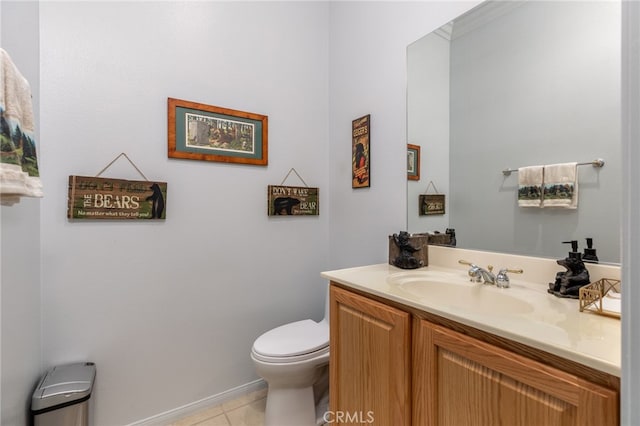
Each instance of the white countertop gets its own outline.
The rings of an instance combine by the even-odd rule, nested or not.
[[[501,289],[496,286],[469,282],[466,266],[455,267],[432,265],[430,248],[430,263],[427,267],[411,270],[404,270],[388,264],[380,264],[323,272],[322,277],[361,291],[375,295],[485,331],[565,358],[618,377],[621,373],[621,320],[586,312],[579,312],[579,300],[559,298],[547,293],[548,282],[525,281],[526,275],[511,275],[511,288]],[[429,283],[419,282],[422,276],[436,282],[432,288]],[[451,283],[451,292],[446,284]],[[499,265],[514,267],[518,265]]]

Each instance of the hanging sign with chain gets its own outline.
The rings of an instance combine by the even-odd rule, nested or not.
[[[268,185],[268,208],[267,210],[268,216],[283,215],[319,215],[319,188],[309,187],[293,167],[286,176],[280,185]],[[305,186],[304,187],[290,186],[282,186],[292,171],[295,173]]]
[[[430,181],[424,194],[419,195],[419,216],[430,215],[441,215],[445,214],[445,194],[439,194],[437,189],[432,181]],[[435,192],[435,194],[426,194],[431,186]]]
[[[67,216],[70,219],[166,219],[167,182],[150,182],[125,153],[122,153],[94,177],[84,176],[69,176],[68,205]],[[144,181],[106,178],[98,177],[121,156],[125,157],[145,180]]]

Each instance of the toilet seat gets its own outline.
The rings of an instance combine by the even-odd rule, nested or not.
[[[256,339],[252,349],[252,353],[256,359],[265,362],[295,362],[309,359],[320,356],[329,352],[329,331],[328,324],[323,321],[319,323],[309,319],[290,323],[273,329],[265,333]]]

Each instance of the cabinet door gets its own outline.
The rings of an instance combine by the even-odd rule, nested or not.
[[[552,367],[422,320],[415,320],[414,325],[414,424],[448,426],[472,425],[477,426],[512,425],[551,426],[590,425],[594,426],[617,425],[619,421],[619,397],[615,390],[608,389]]]
[[[378,426],[401,426],[410,424],[410,360],[411,350],[410,317],[408,313],[331,285],[330,297],[330,419],[325,419],[335,424],[374,424]]]

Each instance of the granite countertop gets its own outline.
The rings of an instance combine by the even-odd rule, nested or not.
[[[559,298],[547,293],[548,283],[537,281],[527,281],[527,276],[511,275],[511,288],[501,289],[495,286],[469,282],[466,267],[437,266],[431,264],[427,267],[411,270],[404,270],[388,264],[380,264],[323,272],[322,277],[349,287],[436,315],[551,353],[618,377],[621,373],[621,325],[619,319],[607,317],[588,312],[579,312],[579,300]]]

